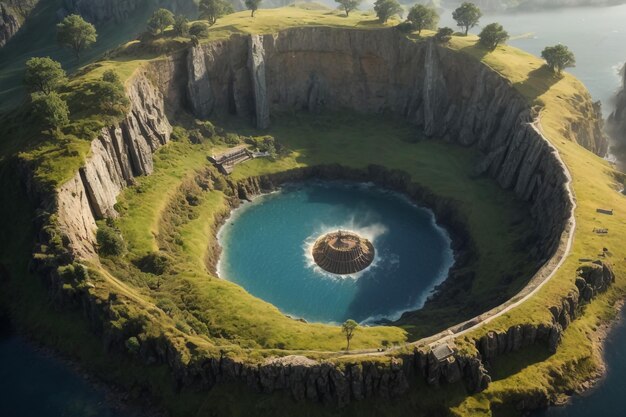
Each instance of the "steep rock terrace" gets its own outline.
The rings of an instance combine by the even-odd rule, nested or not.
[[[165,115],[162,95],[148,80],[143,73],[134,78],[127,89],[131,104],[131,111],[124,120],[117,125],[104,129],[99,137],[91,143],[91,157],[71,180],[61,186],[57,194],[57,205],[59,225],[69,240],[70,248],[78,258],[89,259],[96,257],[95,242],[96,220],[116,216],[114,206],[119,192],[128,185],[132,184],[135,176],[152,174],[153,168],[152,154],[161,146],[168,142],[171,131],[171,127]]]

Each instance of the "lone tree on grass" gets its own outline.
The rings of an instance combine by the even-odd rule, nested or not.
[[[403,10],[397,0],[377,0],[374,4],[374,9],[378,18],[382,23],[386,23],[391,16],[396,15],[402,16]]]
[[[97,39],[97,33],[95,27],[91,24],[85,21],[80,15],[72,14],[63,19],[64,20],[57,25],[57,40],[60,45],[72,49],[76,57],[77,61],[80,61],[80,55],[83,50],[91,46]]]
[[[450,41],[454,33],[453,29],[452,29],[448,27],[444,27],[439,29],[434,38],[437,42],[442,43],[446,43]]]
[[[175,21],[174,16],[172,12],[163,8],[159,8],[161,9],[156,10],[149,19],[147,26],[150,33],[155,36],[163,33],[168,26],[174,25]]]
[[[567,68],[574,67],[576,63],[574,54],[569,49],[567,46],[559,44],[554,46],[546,47],[541,54],[542,58],[545,59],[548,66],[553,72],[560,76],[562,73],[563,69]]]
[[[354,335],[354,333],[358,327],[358,323],[355,321],[351,319],[348,320],[342,324],[342,331],[343,333],[346,337],[347,342],[347,346],[346,350],[349,351],[350,349],[350,342]]]
[[[501,24],[495,23],[491,23],[483,28],[483,29],[479,35],[479,39],[480,44],[491,51],[495,50],[498,45],[506,42],[509,38],[508,32],[506,32]]]
[[[424,29],[435,29],[439,20],[439,16],[434,8],[433,8],[419,4],[415,4],[409,11],[407,18],[407,20],[412,26],[421,36],[421,31]]]
[[[31,97],[32,113],[44,129],[57,129],[66,126],[69,122],[69,111],[67,103],[54,91],[48,94],[38,93],[33,93]]]
[[[177,15],[174,20],[173,29],[175,35],[177,36],[181,36],[183,37],[188,35],[189,33],[189,22],[186,16],[182,15]]]
[[[251,17],[254,17],[255,12],[257,11],[262,1],[263,0],[245,0],[245,4],[249,11],[250,9],[251,11]]]
[[[466,37],[469,31],[469,30],[477,25],[479,21],[482,16],[481,10],[473,3],[466,2],[461,4],[461,6],[454,10],[452,14],[453,18],[457,23],[457,26],[464,28],[465,33]]]
[[[48,57],[35,57],[30,59],[26,63],[26,68],[24,78],[24,83],[31,92],[39,92],[48,95],[54,91],[59,87],[66,82],[66,73],[62,68],[60,63]]]
[[[358,8],[362,1],[363,0],[335,0],[335,2],[340,4],[341,8],[345,11],[346,17],[348,17],[350,12]]]
[[[208,21],[211,26],[215,24],[219,18],[229,13],[232,13],[233,9],[231,5],[223,0],[200,0],[199,4],[199,8],[200,16]]]

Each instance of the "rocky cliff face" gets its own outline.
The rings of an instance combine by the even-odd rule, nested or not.
[[[10,6],[4,2],[0,2],[0,47],[4,46],[17,32],[21,26],[20,21],[17,15],[12,8],[8,7]]]
[[[308,111],[350,109],[365,113],[392,112],[425,129],[427,135],[463,145],[478,147],[485,156],[477,170],[496,179],[503,188],[512,188],[521,199],[530,201],[539,234],[544,237],[539,249],[546,259],[555,251],[568,218],[571,204],[565,185],[567,177],[552,148],[542,137],[532,124],[534,116],[526,101],[501,77],[474,59],[428,42],[412,42],[394,30],[379,31],[355,30],[345,31],[327,28],[302,28],[284,31],[279,34],[247,37],[239,36],[191,49],[188,61],[188,94],[192,109],[198,117],[231,113],[251,120],[261,127],[267,127],[271,113],[299,110]],[[581,144],[600,153],[607,149],[598,123],[593,122],[591,127],[579,128]]]
[[[103,130],[98,138],[92,142],[89,159],[70,181],[61,186],[57,193],[57,205],[59,226],[69,240],[71,249],[78,258],[95,258],[95,240],[96,220],[115,216],[116,212],[114,208],[119,192],[125,187],[133,182],[135,176],[148,175],[153,171],[152,155],[162,145],[168,142],[171,131],[171,127],[165,115],[163,96],[143,74],[135,77],[127,91],[131,102],[131,111],[121,123]]]

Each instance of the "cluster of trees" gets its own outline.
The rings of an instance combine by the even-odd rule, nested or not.
[[[34,116],[43,129],[57,129],[66,126],[69,122],[70,110],[67,102],[60,93],[67,83],[67,76],[60,63],[48,57],[35,57],[27,60],[24,76],[24,83],[31,94],[31,109]],[[126,113],[129,105],[129,101],[125,93],[123,85],[118,74],[112,70],[106,70],[101,79],[88,83],[88,89],[97,102],[95,110],[105,115],[120,116]],[[68,91],[65,95],[72,93]]]
[[[405,22],[400,25],[401,28],[420,33],[425,29],[436,29],[440,18],[434,7],[417,4],[410,8]],[[542,55],[548,67],[556,74],[560,76],[564,68],[575,66],[575,56],[565,45],[548,46],[543,50]],[[466,37],[470,30],[478,25],[482,16],[480,8],[471,2],[465,2],[452,12],[453,18]],[[497,46],[506,42],[510,38],[508,33],[500,23],[491,23],[484,26],[479,35],[479,44],[490,51],[496,50]],[[385,22],[395,14],[401,14],[402,10],[395,0],[377,0],[375,4],[375,10],[380,21]],[[439,28],[435,38],[438,42],[447,43],[455,33],[450,27]],[[342,5],[348,14],[350,5],[357,7],[360,0],[335,0]]]

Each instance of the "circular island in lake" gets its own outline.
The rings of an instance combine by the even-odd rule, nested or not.
[[[338,231],[326,234],[317,239],[313,246],[312,253],[315,263],[321,268],[328,272],[339,275],[347,275],[359,272],[370,266],[374,259],[375,255],[375,250],[373,244],[368,240],[352,232],[340,231]]]

